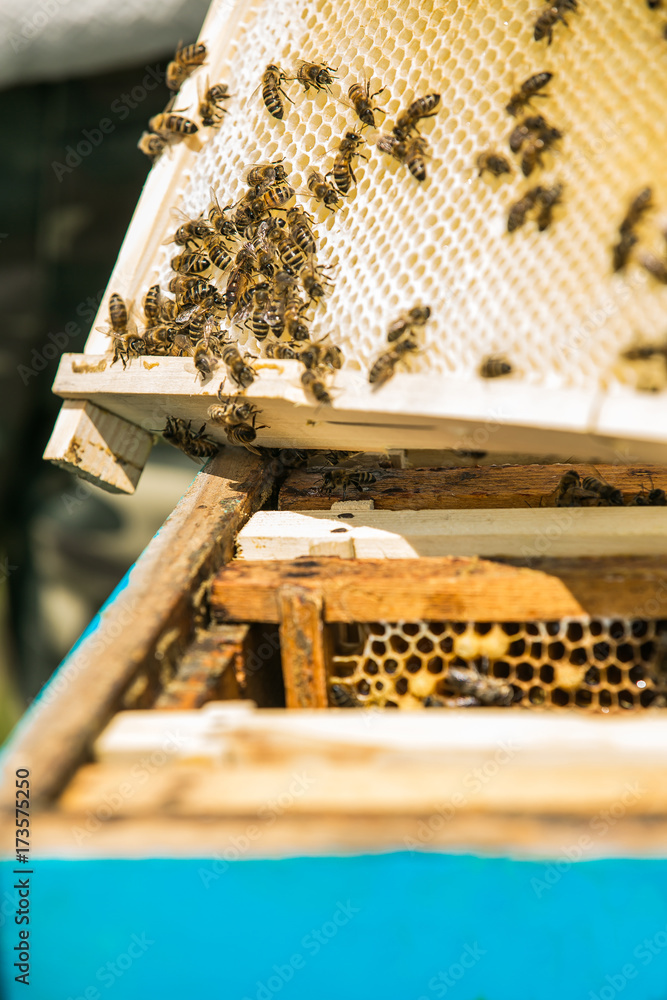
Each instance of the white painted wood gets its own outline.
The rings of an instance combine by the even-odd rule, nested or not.
[[[343,558],[412,558],[424,556],[465,556],[504,557],[630,556],[667,554],[667,508],[565,508],[398,511],[358,511],[350,518],[340,519],[334,511],[262,511],[254,515],[237,536],[237,556],[245,560],[292,559],[302,556],[334,555]]]
[[[581,391],[552,391],[547,398],[540,389],[528,387],[519,395],[515,385],[464,384],[454,379],[397,373],[388,386],[376,392],[354,372],[337,372],[332,388],[333,406],[322,407],[305,394],[299,381],[302,368],[297,361],[254,361],[259,376],[245,394],[259,406],[263,422],[270,426],[258,433],[258,444],[270,447],[331,448],[374,451],[397,448],[437,449],[475,446],[519,453],[534,452],[538,447],[534,425],[539,413],[539,452],[569,455],[572,459],[618,461],[623,441],[615,436],[606,439],[595,433],[594,417],[598,407],[597,396]],[[167,414],[202,422],[226,371],[223,364],[203,383],[189,358],[156,357],[135,359],[124,369],[103,356],[64,355],[54,383],[54,392],[66,398],[89,398],[99,406],[140,425],[158,428]],[[636,460],[667,464],[667,440],[632,441],[631,456]],[[213,436],[224,442],[224,431],[210,427]],[[658,417],[657,399],[653,426],[663,427]]]
[[[152,447],[154,437],[145,430],[86,401],[65,400],[44,453],[44,458],[110,492],[130,494],[134,492]]]

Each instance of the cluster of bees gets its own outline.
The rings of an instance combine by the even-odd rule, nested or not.
[[[204,63],[207,55],[207,49],[205,43],[195,43],[177,48],[174,58],[167,67],[166,78],[167,87],[174,93],[168,102],[164,111],[149,120],[149,130],[143,133],[137,147],[154,161],[167,147],[173,145],[198,132],[199,127],[194,121],[175,112],[174,107],[177,93],[185,79]],[[230,98],[227,84],[222,83],[211,85],[207,83],[203,93],[199,95],[198,112],[203,127],[218,128],[226,110],[222,104]]]
[[[524,117],[509,134],[508,143],[511,152],[521,156],[520,164],[522,173],[526,177],[531,176],[535,169],[543,166],[542,156],[562,137],[562,131],[549,124],[543,116],[531,114]],[[550,187],[537,185],[528,190],[520,199],[511,205],[508,214],[507,229],[510,233],[523,226],[531,213],[535,212],[538,231],[542,232],[550,226],[555,206],[560,203],[563,189],[561,183]],[[526,79],[512,96],[505,109],[514,118],[537,97],[548,97],[544,90],[554,76],[551,72],[541,71]],[[486,170],[496,177],[513,173],[507,157],[493,150],[488,150],[478,154],[477,163],[481,177]]]
[[[582,478],[576,470],[572,469],[562,476],[553,494],[548,495],[557,507],[577,507],[624,506],[667,506],[667,495],[664,490],[653,487],[649,490],[644,488],[626,502],[621,490],[609,483],[590,475]]]

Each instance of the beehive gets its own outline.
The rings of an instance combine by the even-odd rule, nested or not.
[[[624,273],[611,274],[611,247],[630,200],[646,185],[653,187],[655,207],[640,228],[641,246],[662,254],[661,210],[667,211],[667,189],[663,178],[661,97],[667,82],[660,17],[642,4],[584,3],[554,30],[553,45],[532,39],[537,12],[529,0],[472,5],[401,0],[286,0],[278,5],[256,0],[242,5],[214,4],[202,33],[210,51],[209,63],[184,84],[177,105],[192,117],[204,79],[227,81],[233,95],[220,129],[206,131],[163,155],[152,171],[109,286],[136,302],[156,279],[166,286],[173,247],[163,245],[178,224],[172,209],[194,216],[209,206],[212,189],[222,206],[241,197],[248,165],[283,157],[299,203],[315,215],[320,261],[331,264],[336,286],[323,305],[313,310],[312,338],[327,335],[343,349],[347,361],[332,383],[333,407],[319,407],[301,389],[298,362],[257,363],[260,376],[249,390],[270,426],[258,435],[260,444],[311,447],[456,447],[477,432],[490,450],[558,451],[580,457],[663,459],[667,440],[663,362],[642,367],[619,363],[619,352],[633,343],[660,341],[666,291],[632,259]],[[442,94],[438,115],[421,124],[432,154],[424,184],[374,146],[379,130],[366,130],[365,160],[356,160],[357,183],[339,211],[330,214],[307,196],[306,179],[310,169],[330,170],[339,137],[358,123],[346,97],[349,85],[367,78],[378,91],[380,130],[390,130],[401,107],[430,92]],[[190,360],[165,358],[95,371],[73,371],[66,357],[55,389],[67,398],[90,398],[122,417],[150,428],[166,413],[202,420],[225,368],[201,383]],[[529,179],[524,179],[506,141],[516,122],[504,109],[510,96],[529,75],[546,70],[554,74],[544,97],[533,104],[565,136]],[[387,324],[415,303],[430,304],[433,316],[423,331],[422,350],[387,385],[374,392],[367,382],[368,366],[386,346]],[[304,58],[337,68],[333,91],[304,94],[297,82],[286,83],[285,120],[272,119],[262,103],[260,81],[267,63],[278,63],[290,76]],[[512,234],[507,233],[507,210],[531,185],[563,184],[563,199],[548,230],[539,233],[533,220]],[[478,177],[476,156],[491,146],[512,159],[512,177]],[[476,375],[483,357],[503,352],[516,372],[491,384]],[[85,350],[98,356],[109,348],[105,335],[95,329]],[[231,329],[245,349],[260,354],[246,329]],[[95,326],[106,321],[107,296]]]

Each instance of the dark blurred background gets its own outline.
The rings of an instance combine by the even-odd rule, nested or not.
[[[60,405],[50,390],[61,353],[81,351],[150,166],[136,145],[149,117],[163,109],[170,93],[160,80],[178,42],[196,39],[209,2],[174,0],[158,5],[138,0],[47,2],[27,6],[0,0],[0,74],[3,138],[0,154],[0,693],[0,741],[5,736],[177,502],[198,469],[179,452],[160,443],[154,450],[134,496],[110,495],[41,460]],[[105,117],[114,127],[103,134],[98,125]]]

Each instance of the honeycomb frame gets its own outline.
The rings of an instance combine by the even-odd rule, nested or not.
[[[656,652],[656,637],[667,633],[667,620],[574,617],[551,621],[509,622],[387,622],[330,626],[331,655],[328,670],[329,701],[332,708],[338,703],[330,688],[338,684],[363,708],[422,709],[425,697],[446,698],[445,677],[450,666],[466,668],[488,664],[488,675],[511,685],[515,695],[509,708],[574,709],[602,714],[662,707],[666,704],[663,692],[657,690],[649,674]]]

